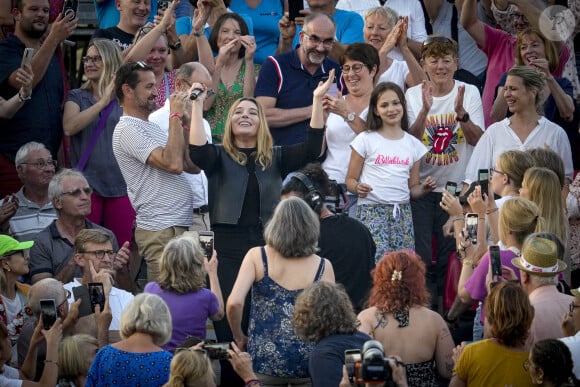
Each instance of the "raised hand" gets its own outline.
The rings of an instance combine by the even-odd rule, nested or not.
[[[429,81],[423,80],[422,83],[422,95],[423,109],[428,112],[431,108],[433,103],[433,87],[431,83]]]
[[[458,92],[455,100],[454,107],[456,113],[458,117],[462,117],[465,115],[466,111],[464,108],[464,103],[465,85],[460,85],[458,88]]]
[[[290,21],[289,17],[287,12],[285,12],[283,17],[279,21],[278,25],[280,33],[280,38],[283,40],[293,40],[296,33],[296,24],[294,21]]]
[[[19,68],[16,73],[16,80],[21,86],[20,92],[22,98],[27,98],[31,96],[32,90],[32,85],[34,76],[31,65],[25,63],[24,67]]]
[[[253,60],[256,50],[256,45],[254,36],[248,35],[244,35],[246,36],[240,36],[239,41],[241,44],[245,49],[245,59],[248,60]]]
[[[335,74],[335,70],[331,69],[328,74],[328,79],[325,81],[320,81],[317,87],[313,92],[313,96],[314,98],[322,100],[322,99],[328,92],[331,86],[334,82]]]

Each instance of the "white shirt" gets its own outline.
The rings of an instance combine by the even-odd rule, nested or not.
[[[351,154],[350,143],[354,140],[357,135],[350,126],[342,117],[334,113],[330,113],[327,120],[325,136],[327,147],[327,154],[322,166],[328,175],[330,179],[335,180],[339,183],[344,183]],[[368,106],[359,116],[361,119],[366,120],[368,111]]]
[[[377,83],[386,82],[391,82],[395,83],[404,91],[407,89],[406,84],[406,78],[410,71],[406,62],[399,60],[393,60],[392,64],[389,67],[385,72],[381,74]]]
[[[134,295],[124,290],[112,287],[109,296],[109,304],[112,315],[112,319],[109,330],[114,331],[119,330],[120,321],[121,315],[126,306],[133,300]],[[75,301],[72,288],[84,285],[75,277],[71,283],[64,284],[64,288],[68,290],[71,294],[68,300],[69,306]]]
[[[574,374],[577,379],[580,379],[580,331],[575,334],[577,335],[566,337],[560,338],[558,339],[567,345],[571,353],[573,364],[574,364],[573,369]]]
[[[442,192],[445,187],[447,181],[459,183],[464,179],[466,166],[470,159],[474,147],[467,143],[461,124],[456,120],[455,103],[459,85],[465,85],[464,102],[464,108],[469,113],[471,121],[480,128],[484,128],[484,118],[481,98],[479,92],[475,86],[456,81],[451,92],[444,96],[438,97],[433,97],[433,104],[427,115],[425,129],[422,140],[429,150],[422,161],[420,173],[421,181],[428,176],[432,176],[437,184],[436,192]],[[422,84],[407,89],[406,95],[409,123],[414,123],[422,107]]]
[[[113,151],[127,185],[127,191],[132,205],[136,212],[136,219],[137,227],[150,231],[158,231],[174,226],[191,227],[193,219],[193,194],[185,173],[175,174],[147,164],[147,160],[152,152],[156,149],[167,145],[168,133],[160,128],[156,123],[142,120],[138,118],[124,115],[120,119],[114,131],[112,139]]]
[[[387,139],[375,131],[364,131],[357,135],[351,145],[352,149],[365,159],[359,181],[371,185],[372,191],[364,198],[358,197],[358,204],[392,204],[409,202],[410,192],[408,184],[411,169],[415,163],[421,159],[427,150],[419,140],[405,132],[403,138],[396,140]]]
[[[474,150],[470,161],[467,167],[465,175],[465,182],[470,183],[477,180],[478,169],[488,169],[494,166],[497,159],[503,152],[510,150],[524,150],[536,148],[544,148],[546,145],[561,156],[564,163],[566,177],[572,180],[573,170],[571,148],[566,132],[559,126],[543,117],[541,117],[536,126],[523,142],[510,127],[510,119],[506,118],[489,126],[478,142]]]
[[[409,39],[419,42],[423,42],[427,37],[424,14],[419,0],[387,0],[384,6],[392,9],[396,11],[400,17],[405,16],[409,16],[409,24],[407,34]],[[337,9],[347,10],[357,12],[364,18],[365,14],[368,9],[382,6],[378,0],[339,0],[336,6]],[[399,60],[404,60],[399,48],[395,48],[389,53],[389,57]]]
[[[193,194],[193,208],[199,208],[208,203],[208,182],[205,174],[203,171],[198,174],[192,174],[185,172],[183,172],[191,187]],[[153,122],[160,126],[167,133],[169,129],[169,122],[170,108],[169,99],[167,99],[163,107],[150,114],[149,121]],[[203,120],[205,133],[208,143],[212,143],[211,130],[209,123],[204,118]]]

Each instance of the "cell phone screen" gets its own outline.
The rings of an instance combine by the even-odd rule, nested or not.
[[[57,316],[56,304],[54,299],[41,299],[40,302],[41,313],[43,325],[43,329],[48,330],[52,327],[56,320]]]
[[[493,246],[489,246],[490,259],[491,263],[492,275],[496,276],[500,276],[502,275],[501,266],[501,259],[499,246],[495,245],[491,245]]]
[[[455,196],[457,193],[457,184],[454,182],[447,182],[445,188],[450,194]]]
[[[94,314],[95,310],[95,306],[98,305],[100,306],[100,311],[102,312],[104,308],[105,300],[104,288],[102,283],[89,283],[88,286],[89,293],[91,306],[91,309]]]
[[[476,244],[477,242],[477,238],[478,218],[478,214],[473,213],[470,213],[466,214],[466,227],[469,239],[471,240],[472,244]]]
[[[482,169],[478,170],[478,180],[479,184],[481,187],[481,191],[482,197],[484,193],[486,195],[488,194],[489,186],[489,170],[487,169]]]
[[[230,349],[230,345],[229,341],[224,343],[205,344],[203,347],[207,352],[211,360],[212,359],[221,360],[225,360],[229,358],[227,350]]]
[[[214,246],[214,233],[211,231],[200,231],[199,234],[199,238],[200,244],[204,251],[206,258],[210,260],[213,254]]]

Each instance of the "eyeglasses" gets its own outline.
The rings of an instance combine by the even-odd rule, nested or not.
[[[444,36],[431,36],[426,38],[423,43],[423,47],[425,47],[433,43],[439,42],[440,43],[450,43],[454,42],[449,38]]]
[[[83,192],[87,195],[89,196],[92,194],[93,190],[91,187],[85,187],[83,188],[78,188],[72,191],[66,192],[64,192],[60,195],[68,195],[74,197],[80,197]]]
[[[525,23],[526,22],[528,21],[527,17],[523,14],[519,13],[512,13],[511,12],[510,17],[516,20],[520,20]]]
[[[55,168],[56,169],[58,164],[56,160],[48,159],[46,160],[40,159],[34,162],[23,162],[19,164],[30,165],[31,165],[38,169],[43,169],[47,167]]]
[[[68,304],[68,301],[71,296],[72,295],[70,291],[66,289],[64,289],[65,291],[65,299],[57,306],[57,310],[61,311],[65,304]]]
[[[570,313],[573,313],[575,308],[580,308],[580,305],[576,305],[575,306],[574,301],[572,301],[569,306],[569,309]]]
[[[302,31],[304,35],[308,37],[310,43],[311,43],[316,46],[320,45],[321,44],[326,48],[331,49],[335,43],[335,39],[333,38],[326,39],[322,40],[322,39],[315,35],[311,35],[303,31]]]
[[[105,254],[110,258],[111,258],[113,261],[116,256],[117,252],[113,250],[96,250],[92,251],[82,251],[77,253],[82,254],[93,254],[97,260],[98,258],[99,260],[104,258]]]
[[[149,70],[151,69],[145,62],[141,61],[137,61],[132,64],[131,71],[133,71],[137,69]]]
[[[23,256],[21,257],[25,257],[27,256],[25,252],[25,250],[16,250],[18,251],[14,251],[8,252],[0,256],[0,259],[10,259],[12,256],[20,254]]]
[[[356,74],[360,73],[365,66],[364,64],[355,64],[351,66],[346,65],[342,66],[342,70],[343,74],[348,74],[351,70]]]
[[[84,64],[88,64],[90,62],[94,64],[95,64],[98,62],[102,62],[102,57],[99,55],[95,55],[97,56],[84,56],[82,59],[82,60]]]
[[[154,28],[149,26],[148,26],[146,27],[141,27],[136,35],[135,39],[134,40],[135,43],[148,33]]]
[[[492,167],[491,169],[490,167],[490,171],[492,174],[496,174],[505,175],[508,179],[509,180],[510,178],[508,174],[504,172],[499,170]]]

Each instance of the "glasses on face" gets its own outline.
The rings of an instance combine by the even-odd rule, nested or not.
[[[332,48],[335,42],[335,39],[333,38],[326,39],[322,40],[322,39],[315,35],[311,35],[303,31],[303,34],[308,37],[310,43],[311,43],[316,46],[322,44],[325,48],[330,49]]]
[[[68,304],[68,300],[71,296],[71,292],[69,290],[65,289],[64,288],[65,292],[65,299],[57,306],[57,310],[60,312],[65,305],[66,304]]]
[[[83,188],[78,188],[72,191],[66,192],[64,192],[60,195],[66,195],[70,196],[75,197],[75,198],[80,197],[83,192],[87,195],[89,196],[92,194],[93,190],[91,187],[85,187]]]
[[[575,306],[574,301],[572,301],[569,306],[569,309],[570,313],[573,313],[575,308],[580,308],[580,305],[576,305]]]
[[[47,167],[53,168],[56,169],[58,164],[56,160],[49,159],[43,160],[44,159],[39,159],[39,160],[32,162],[23,162],[20,164],[31,165],[38,169],[43,169]]]
[[[6,253],[0,257],[0,259],[11,259],[12,256],[16,255],[21,254],[22,257],[26,257],[27,255],[25,252],[25,250],[20,250],[16,251],[13,251]]]
[[[510,17],[515,20],[520,20],[525,23],[526,22],[528,21],[525,15],[520,13],[512,13],[511,12]]]
[[[95,250],[93,251],[83,251],[78,253],[81,254],[92,254],[96,257],[95,258],[100,260],[104,258],[105,254],[113,261],[116,256],[117,252],[113,250]]]
[[[346,65],[342,66],[342,70],[343,74],[348,74],[351,70],[356,74],[360,73],[365,66],[366,65],[360,64],[355,64],[351,66]]]
[[[99,55],[95,55],[97,56],[84,56],[82,59],[83,63],[86,64],[90,63],[94,64],[102,62],[102,57]]]

